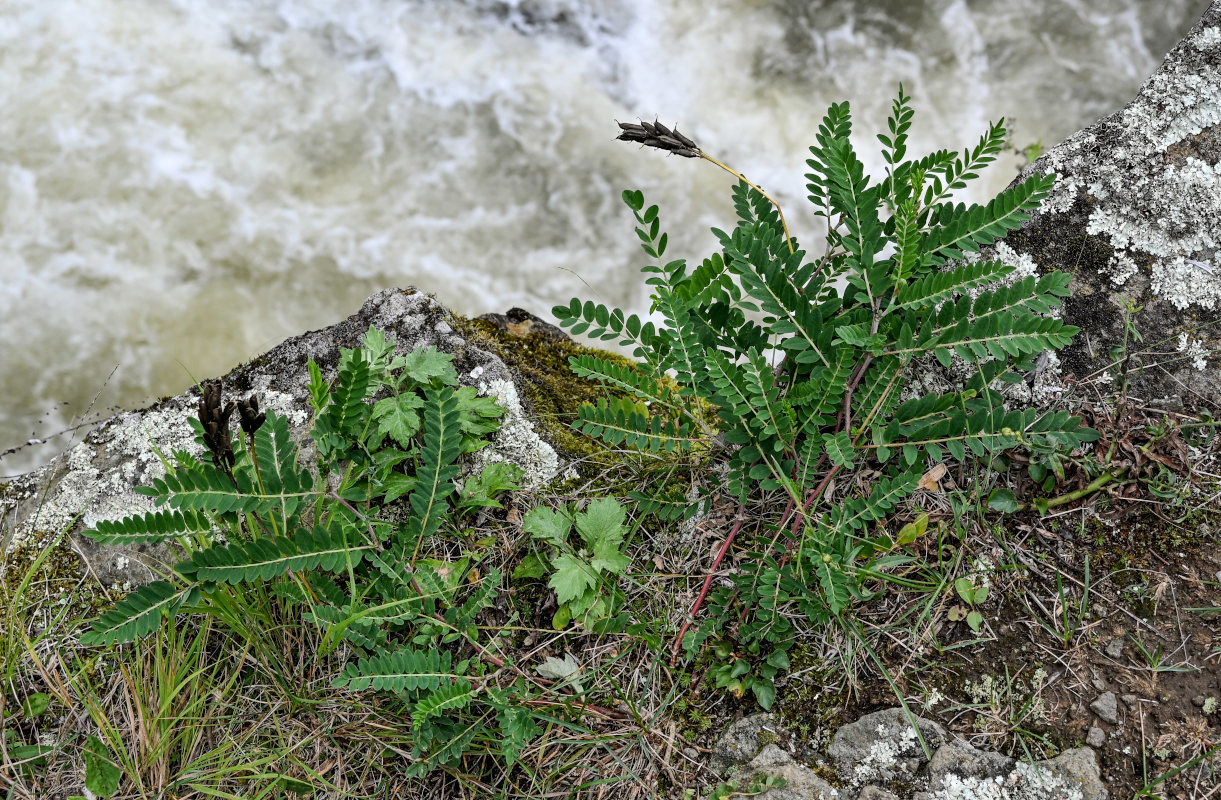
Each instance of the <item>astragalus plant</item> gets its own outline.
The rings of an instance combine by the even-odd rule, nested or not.
[[[649,263],[644,269],[658,323],[577,298],[553,311],[571,332],[630,347],[638,363],[633,370],[589,355],[572,360],[572,370],[632,396],[582,407],[576,427],[613,445],[657,452],[709,451],[728,461],[728,478],[719,489],[737,503],[739,518],[727,539],[739,532],[746,502],[759,492],[784,492],[788,503],[746,547],[753,570],[739,571],[709,596],[710,613],[698,629],[674,642],[693,652],[711,637],[735,627],[731,644],[721,640],[718,682],[738,693],[751,689],[765,707],[773,700],[772,677],[785,667],[794,632],[791,619],[800,614],[817,623],[839,618],[874,592],[878,577],[910,561],[901,545],[923,528],[919,523],[891,533],[889,516],[918,486],[928,464],[1025,447],[1066,452],[1097,436],[1068,413],[1007,408],[998,384],[1021,380],[1045,351],[1064,347],[1078,330],[1048,313],[1068,294],[1070,276],[1060,271],[1013,280],[1013,265],[969,256],[1018,226],[1049,192],[1056,177],[1034,175],[981,206],[952,202],[952,193],[963,188],[1004,147],[1004,125],[993,124],[975,147],[960,153],[945,150],[905,161],[912,110],[901,88],[881,141],[886,175],[872,181],[852,146],[849,104],[832,104],[817,131],[806,177],[813,214],[826,219],[829,230],[819,256],[810,256],[791,235],[777,205],[744,177],[704,153],[693,140],[659,123],[621,124],[623,139],[716,164],[740,178],[732,192],[739,221],[730,231],[714,230],[720,248],[692,268],[685,259],[666,261],[667,237],[640,191],[623,192]],[[954,390],[904,399],[912,370],[929,368],[930,357],[946,366],[960,358],[974,374]],[[823,496],[835,476],[868,469],[870,477],[840,484],[865,488],[827,504]]]

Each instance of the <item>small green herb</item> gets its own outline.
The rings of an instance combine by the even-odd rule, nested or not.
[[[622,605],[623,594],[616,584],[607,585],[607,579],[623,573],[631,563],[623,552],[626,514],[622,506],[612,498],[600,498],[589,503],[587,509],[574,515],[568,507],[556,511],[545,508],[537,508],[528,513],[523,521],[523,529],[540,542],[549,546],[548,554],[523,563],[514,577],[542,577],[548,569],[552,572],[548,584],[555,592],[559,608],[551,621],[557,630],[566,627],[571,620],[579,620],[585,627],[599,631],[621,627],[615,617]],[[574,524],[582,544],[576,548],[570,546],[569,539]]]
[[[290,435],[288,420],[272,412],[260,413],[256,397],[224,404],[219,383],[204,387],[199,420],[191,420],[201,444],[213,455],[211,464],[180,452],[172,469],[141,491],[163,509],[99,524],[90,537],[109,544],[175,540],[189,546],[190,555],[176,565],[173,576],[137,589],[100,617],[82,641],[95,646],[126,642],[149,633],[180,612],[208,612],[214,603],[225,601],[234,586],[266,582],[284,601],[302,606],[304,619],[322,627],[324,650],[344,643],[357,654],[332,681],[337,688],[392,690],[413,707],[412,775],[458,760],[478,735],[497,742],[497,750],[510,762],[537,731],[531,712],[519,705],[515,683],[522,675],[505,669],[488,679],[488,667],[506,667],[497,637],[480,632],[475,618],[493,603],[502,580],[497,570],[476,571],[477,556],[432,558],[433,540],[457,534],[463,510],[500,507],[496,496],[519,487],[520,467],[494,462],[467,476],[459,492],[460,457],[485,447],[504,410],[469,387],[459,387],[452,356],[427,347],[398,355],[393,338],[371,328],[361,348],[341,351],[336,377],[328,381],[314,361],[309,363],[314,464],[310,470]],[[606,569],[614,549],[609,531],[594,538],[593,568]],[[228,415],[239,408],[242,437],[232,438]],[[94,753],[97,781],[107,779],[101,756]]]

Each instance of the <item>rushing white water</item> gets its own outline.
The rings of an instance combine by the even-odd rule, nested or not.
[[[621,189],[636,186],[661,205],[675,255],[705,256],[713,240],[707,228],[730,223],[729,177],[706,165],[616,143],[614,120],[661,117],[777,195],[799,237],[818,233],[804,208],[804,152],[828,103],[851,99],[861,148],[871,151],[899,81],[915,98],[917,113],[911,152],[974,143],[990,118],[1011,118],[1015,144],[1052,143],[1125,103],[1207,5],[1206,0],[771,0],[415,0],[5,0],[0,3],[0,376],[0,449],[65,428],[97,398],[94,415],[113,405],[133,406],[220,373],[291,335],[344,318],[378,287],[418,285],[461,313],[479,313],[519,305],[540,313],[576,294],[638,310],[645,303],[630,215],[618,200]],[[31,467],[57,450],[26,448],[0,460],[0,475]],[[1007,184],[1021,160],[1013,155],[995,169],[976,199]]]

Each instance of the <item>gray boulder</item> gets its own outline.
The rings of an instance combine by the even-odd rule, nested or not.
[[[1120,381],[1120,368],[1110,350],[1125,341],[1125,302],[1143,307],[1130,319],[1145,341],[1131,344],[1128,352],[1148,350],[1127,364],[1134,391],[1145,399],[1171,398],[1192,409],[1202,401],[1221,402],[1221,325],[1221,186],[1221,2],[1214,2],[1127,106],[1057,145],[1031,165],[1026,172],[1058,173],[1061,177],[1041,210],[1002,243],[1018,258],[1030,258],[1041,270],[1062,269],[1076,276],[1063,318],[1084,331],[1062,355],[1061,369],[1080,378],[1103,375]]]
[[[746,764],[756,757],[767,744],[776,740],[778,727],[771,715],[767,713],[758,713],[735,721],[720,735],[711,757],[710,766],[715,773],[723,775],[731,768]]]
[[[934,792],[942,789],[956,778],[970,778],[982,780],[1001,778],[1012,772],[1015,762],[1012,758],[996,753],[979,750],[961,741],[952,741],[940,747],[929,762],[929,777],[930,787]]]
[[[783,779],[784,785],[768,789],[757,795],[760,800],[839,800],[839,792],[810,768],[794,761],[790,755],[775,744],[769,744],[746,765],[738,782],[739,789],[749,787],[756,776],[765,775]]]
[[[770,714],[762,713],[743,718],[729,727],[716,746],[711,767],[736,781],[740,791],[765,777],[785,779],[786,786],[769,788],[758,796],[770,800],[1105,800],[1107,796],[1094,751],[1089,748],[1069,750],[1052,759],[1030,763],[975,748],[960,740],[947,741],[947,734],[938,723],[917,717],[914,725],[900,707],[871,713],[836,730],[827,752],[832,764],[804,763],[776,743],[793,739]],[[927,760],[915,733],[917,728],[934,754]]]
[[[998,755],[977,750],[963,743],[957,742],[942,746],[929,765],[929,791],[915,794],[916,800],[1106,800],[1108,793],[1100,777],[1099,767],[1093,750],[1085,748],[1066,751],[1055,758],[1032,763],[1018,762]]]
[[[911,781],[922,764],[927,761],[921,739],[930,752],[940,746],[945,737],[945,730],[935,722],[916,717],[914,726],[902,708],[892,708],[868,714],[854,722],[843,726],[834,734],[828,752],[841,778],[846,784],[859,785],[872,782]]]
[[[372,295],[357,313],[336,325],[286,340],[266,354],[230,372],[222,379],[226,398],[258,394],[261,406],[288,418],[298,441],[306,436],[310,415],[307,361],[314,358],[327,378],[334,376],[341,348],[356,348],[371,325],[395,337],[399,353],[431,345],[453,355],[462,382],[495,399],[507,412],[491,446],[475,454],[477,461],[504,460],[525,468],[524,485],[538,486],[561,474],[561,460],[552,446],[538,435],[520,400],[513,374],[500,358],[472,344],[456,331],[456,319],[438,303],[415,289],[387,289]],[[162,459],[176,449],[203,456],[187,420],[195,415],[200,392],[195,388],[143,410],[120,413],[98,426],[80,443],[44,467],[17,478],[0,493],[0,512],[4,513],[6,540],[0,543],[0,552],[41,542],[65,529],[76,530],[153,509],[152,501],[134,490],[165,474]],[[178,556],[163,546],[104,547],[75,534],[71,545],[83,559],[86,572],[106,584],[124,588],[148,582],[167,571]]]

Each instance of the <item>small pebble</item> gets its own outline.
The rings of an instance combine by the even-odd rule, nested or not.
[[[1106,681],[1098,677],[1096,677],[1091,680],[1093,687],[1100,692],[1105,692],[1108,687]]]
[[[699,760],[700,756],[698,751],[692,747],[683,747],[683,752],[686,757],[695,761]]]
[[[1134,694],[1122,694],[1122,700],[1129,709],[1134,711],[1137,710],[1140,700],[1138,696]]]
[[[1094,748],[1101,748],[1105,742],[1105,734],[1103,730],[1097,727],[1091,727],[1088,731],[1085,739],[1086,744]]]
[[[1121,657],[1124,645],[1124,641],[1122,638],[1118,638],[1111,641],[1106,647],[1104,652],[1109,657],[1113,659],[1118,659]]]
[[[1090,707],[1101,720],[1110,724],[1118,724],[1118,709],[1117,700],[1115,694],[1111,692],[1105,692],[1097,698],[1094,702],[1090,704]]]

